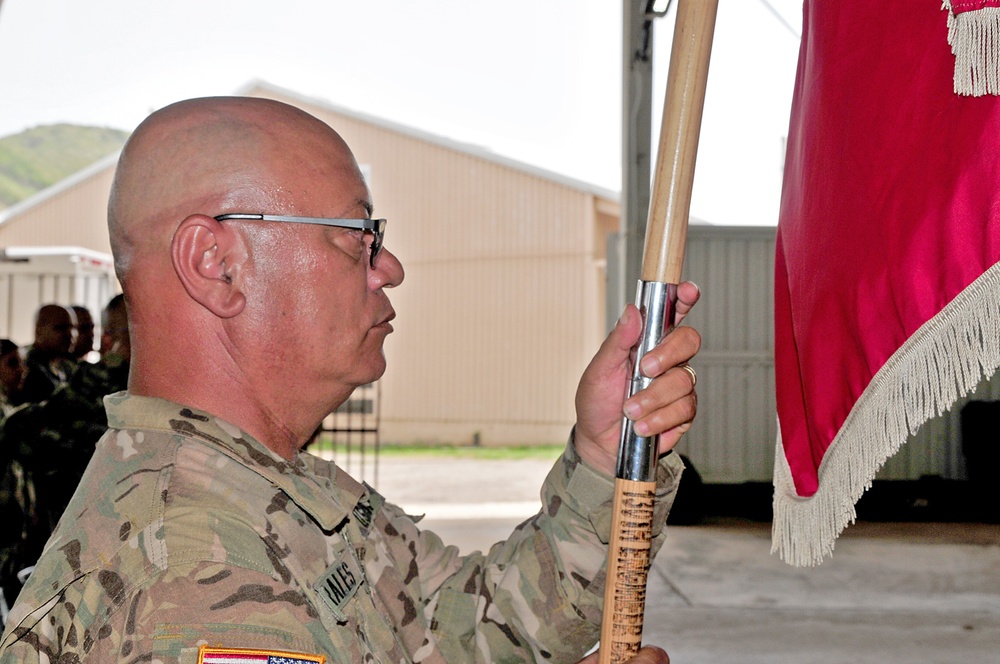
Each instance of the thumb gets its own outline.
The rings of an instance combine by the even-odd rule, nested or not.
[[[601,374],[619,369],[628,359],[633,347],[638,341],[641,331],[641,316],[637,308],[631,304],[627,304],[617,323],[603,343],[592,361],[592,368]]]
[[[575,432],[576,449],[582,458],[594,467],[610,473],[614,472],[619,437],[621,432],[622,408],[630,373],[630,355],[632,347],[638,340],[642,326],[640,313],[634,305],[628,305],[583,374],[578,387],[575,401],[577,418]]]

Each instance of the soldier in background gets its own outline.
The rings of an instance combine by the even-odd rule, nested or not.
[[[27,368],[27,372],[21,396],[22,402],[39,402],[49,397],[60,386],[68,380],[73,364],[70,360],[76,337],[76,318],[72,309],[56,304],[47,304],[40,307],[36,314],[34,343],[27,348],[24,358]]]
[[[119,370],[124,369],[124,376],[118,378],[118,382],[122,385],[121,389],[125,389],[127,382],[128,367],[131,357],[131,346],[128,328],[127,311],[123,293],[112,298],[102,312],[101,323],[102,331],[99,348],[101,360],[106,366],[118,366]]]
[[[105,396],[125,389],[127,385],[130,351],[124,299],[119,295],[111,300],[103,313],[101,356],[97,364],[81,363],[76,371],[44,401],[26,404],[8,416],[0,429],[0,449],[6,450],[23,471],[26,481],[34,489],[30,509],[37,527],[28,538],[26,557],[37,557],[45,541],[54,529],[78,484],[91,457],[96,443],[107,429],[107,419],[103,401]]]
[[[24,361],[20,354],[17,344],[8,339],[0,339],[0,419],[10,413],[21,401],[20,396],[23,387],[26,370]]]
[[[0,590],[3,594],[3,602],[8,605],[13,602],[20,588],[16,573],[32,562],[40,551],[27,552],[26,541],[48,535],[36,535],[37,519],[34,501],[34,488],[19,462],[15,459],[13,446],[4,444],[0,441],[0,532]],[[0,432],[7,416],[17,409],[26,369],[17,344],[8,339],[0,339],[0,418]]]
[[[94,350],[95,332],[95,324],[90,311],[87,307],[80,305],[72,305],[72,309],[75,315],[76,324],[75,328],[76,332],[76,337],[71,352],[71,357],[78,362],[84,362],[88,361],[87,356]]]

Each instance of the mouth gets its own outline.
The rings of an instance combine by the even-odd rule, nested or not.
[[[373,329],[382,329],[389,333],[393,332],[393,327],[390,322],[395,319],[396,315],[394,311],[390,310],[388,314],[378,321],[373,327]]]

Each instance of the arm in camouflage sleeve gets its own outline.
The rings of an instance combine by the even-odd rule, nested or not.
[[[417,594],[425,603],[425,612],[447,661],[528,661],[577,662],[599,638],[608,539],[610,532],[613,479],[594,470],[580,460],[571,442],[551,471],[542,489],[543,511],[518,526],[509,539],[494,546],[487,555],[475,554],[461,558],[455,547],[446,547],[434,533],[421,532],[401,538],[404,543],[414,537],[418,543],[415,552],[398,552],[399,560],[413,559],[419,574]],[[683,465],[676,454],[663,457],[657,469],[658,491],[654,530],[653,553],[659,550],[665,536],[664,527]],[[406,516],[398,514],[392,525],[398,529],[417,529]]]
[[[197,661],[199,645],[204,642],[237,644],[242,647],[307,652],[315,652],[318,644],[325,647],[330,640],[300,595],[269,575],[208,561],[175,565],[138,587],[109,599],[109,593],[120,579],[108,574],[83,576],[44,608],[45,618],[22,634],[6,635],[0,664],[18,664],[61,661],[120,662],[156,661],[162,664],[185,664]],[[208,603],[201,601],[208,597],[217,598]]]
[[[690,425],[696,410],[693,375],[681,367],[698,352],[701,337],[690,327],[679,327],[642,358],[642,373],[653,380],[648,387],[623,403],[626,384],[630,378],[630,351],[642,331],[638,309],[629,304],[581,377],[576,397],[577,420],[573,440],[546,480],[542,495],[543,512],[521,525],[507,541],[494,546],[487,557],[458,558],[456,550],[443,547],[434,535],[420,534],[414,551],[397,551],[397,560],[413,559],[420,585],[413,593],[424,601],[425,615],[448,661],[465,661],[472,653],[483,662],[517,660],[576,661],[598,640],[603,603],[604,575],[612,514],[613,480],[609,474],[614,470],[624,411],[642,435],[658,436],[661,459],[656,476],[658,491],[652,531],[652,555],[662,546],[662,532],[683,465],[670,451]],[[686,281],[678,286],[677,324],[701,297],[697,285]]]

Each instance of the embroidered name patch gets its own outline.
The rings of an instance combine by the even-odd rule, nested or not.
[[[199,649],[198,664],[324,664],[326,657],[322,655],[269,650],[234,648],[214,648],[203,645]]]
[[[336,561],[328,568],[315,584],[315,588],[324,602],[331,610],[336,618],[340,621],[347,620],[343,609],[356,593],[363,579],[363,573],[353,555],[348,551],[343,551]]]

